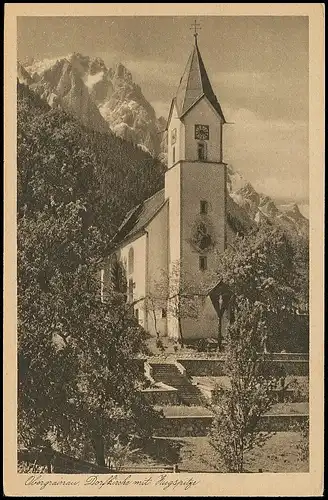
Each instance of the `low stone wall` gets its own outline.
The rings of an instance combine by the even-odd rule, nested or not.
[[[209,416],[205,416],[203,417],[199,416],[187,417],[178,417],[167,417],[163,418],[159,427],[156,431],[155,435],[159,436],[168,437],[189,437],[206,436],[208,433],[212,424],[213,417]]]
[[[269,372],[274,373],[278,370],[279,372],[283,372],[285,376],[289,375],[298,376],[309,376],[309,364],[308,360],[282,360],[277,359],[275,360],[267,360]]]
[[[156,406],[165,406],[176,405],[180,404],[180,400],[178,396],[178,392],[176,389],[168,390],[156,390],[148,389],[142,391],[144,397],[149,404]]]
[[[284,352],[280,353],[267,353],[266,356],[267,359],[270,360],[296,361],[299,360],[305,361],[309,361],[309,354],[307,353],[293,353]]]
[[[178,359],[179,363],[186,368],[187,374],[191,376],[225,376],[225,361],[222,359]],[[284,359],[268,359],[266,363],[268,364],[268,369],[271,373],[282,372],[285,376],[289,375],[300,376],[308,376],[309,372],[309,364],[308,360],[302,359],[296,359],[292,360]]]
[[[156,436],[169,437],[197,437],[206,436],[211,428],[213,417],[209,416],[177,417],[178,416],[171,417],[167,417],[163,418],[159,427],[156,432]],[[279,415],[267,415],[262,417],[260,423],[260,429],[262,430],[275,432],[290,431],[295,431],[296,425],[305,422],[309,415],[297,414],[281,414]]]
[[[292,403],[308,401],[308,395],[298,391],[297,389],[290,389],[289,388],[282,390],[276,390],[272,392],[274,399],[277,403],[281,402],[288,403]],[[218,394],[215,394],[215,390],[212,386],[204,384],[198,383],[196,386],[207,400],[212,401],[218,398]]]
[[[185,367],[186,371],[189,376],[224,376],[225,360],[207,359],[178,359],[178,361],[181,365]]]
[[[290,431],[295,431],[297,425],[304,423],[308,419],[308,415],[304,414],[279,414],[275,415],[266,415],[261,418],[260,423],[260,429],[262,430],[275,432]]]

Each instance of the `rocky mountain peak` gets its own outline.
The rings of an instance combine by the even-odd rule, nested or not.
[[[287,216],[291,217],[295,219],[305,219],[305,218],[301,213],[297,204],[295,203],[289,203],[291,204],[282,205],[280,206],[280,210]]]
[[[124,83],[129,84],[133,84],[133,81],[131,72],[121,63],[117,63],[114,67],[110,72],[110,76],[113,82],[113,83],[120,84]]]
[[[57,94],[60,98],[60,103],[67,111],[71,111],[76,116],[83,117],[82,122],[98,130],[110,129],[117,135],[138,145],[142,145],[153,154],[158,155],[164,148],[163,138],[159,133],[164,127],[158,123],[154,109],[144,96],[140,87],[133,80],[132,73],[121,63],[117,63],[111,68],[107,68],[103,60],[98,57],[92,58],[76,52],[57,59],[46,59],[42,61],[29,60],[33,81],[31,87],[46,99],[51,106],[56,100],[56,106],[59,100],[54,98]],[[88,110],[89,119],[85,114]]]
[[[266,215],[270,217],[275,217],[279,211],[273,200],[268,196],[261,194],[260,196],[260,200],[258,208]]]
[[[103,72],[108,72],[107,68],[104,62],[101,58],[97,57],[92,59],[91,58],[89,65],[89,69],[90,75],[94,75],[102,71]]]
[[[96,105],[90,96],[88,89],[81,76],[83,69],[83,60],[78,53],[57,60],[52,65],[46,65],[44,69],[35,77],[29,87],[37,93],[53,107],[60,106],[80,120],[85,126],[101,132],[109,132],[109,127],[101,115]]]
[[[241,207],[246,211],[249,217],[257,223],[264,221],[268,221],[272,224],[283,228],[301,235],[306,236],[308,232],[308,221],[301,213],[296,203],[287,205],[277,206],[271,197],[257,192],[251,183],[246,181],[243,177],[230,166],[228,168],[228,176],[227,180],[230,197]]]
[[[67,56],[67,58],[70,62],[73,68],[82,76],[88,71],[90,62],[90,58],[88,56],[84,56],[80,53],[74,52],[74,53]]]
[[[259,195],[254,188],[250,182],[246,182],[246,184],[238,190],[238,192],[248,196],[255,196],[256,198],[260,196]]]
[[[31,76],[25,69],[22,64],[18,61],[17,62],[17,77],[20,83],[22,83],[26,85],[29,85],[33,83],[33,80]]]

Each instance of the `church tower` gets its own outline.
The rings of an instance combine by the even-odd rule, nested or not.
[[[168,261],[171,267],[180,262],[180,280],[183,275],[191,276],[196,290],[216,268],[218,255],[224,251],[226,246],[226,165],[223,161],[222,138],[225,119],[220,105],[214,93],[203,62],[195,33],[194,45],[170,109],[167,125],[168,137],[168,166],[165,176],[165,198],[169,200],[169,216]],[[189,337],[200,336],[198,321],[185,321]],[[177,327],[171,319],[171,336],[179,336],[174,331]],[[202,322],[202,328],[206,328],[206,312]]]

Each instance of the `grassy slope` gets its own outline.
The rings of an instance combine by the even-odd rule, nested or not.
[[[160,466],[178,464],[181,471],[192,472],[224,472],[224,468],[217,459],[213,449],[210,445],[207,437],[187,437],[183,438],[158,438],[154,439],[146,445],[147,455],[136,457],[133,463],[139,466],[151,466],[155,465]],[[296,432],[278,432],[269,439],[262,448],[255,449],[247,453],[245,467],[246,472],[259,472],[259,468],[264,472],[308,472],[308,463],[300,460],[298,454],[297,446],[301,439],[300,433]]]

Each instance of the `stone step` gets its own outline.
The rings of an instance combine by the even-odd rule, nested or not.
[[[177,396],[181,403],[190,406],[198,406],[202,400],[202,394],[200,390],[191,383],[187,376],[183,375],[173,363],[150,363],[152,370],[152,376],[154,380],[172,386],[178,390]]]
[[[152,371],[153,374],[170,374],[181,375],[181,372],[175,367],[172,368],[163,370],[164,369],[159,369],[153,368]]]
[[[164,380],[169,381],[177,383],[181,385],[184,385],[189,382],[185,380],[187,379],[170,376],[153,375],[153,378],[157,381],[165,381],[161,379],[166,379]]]

